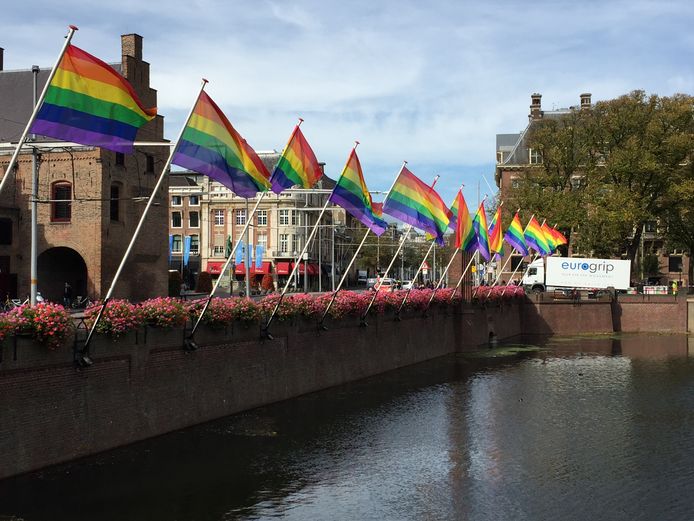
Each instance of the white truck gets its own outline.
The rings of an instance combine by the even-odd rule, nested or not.
[[[537,259],[530,264],[523,277],[521,283],[528,291],[539,292],[566,289],[604,289],[611,288],[625,290],[629,288],[630,282],[631,261],[627,260],[581,258],[573,257],[548,257],[544,259]]]

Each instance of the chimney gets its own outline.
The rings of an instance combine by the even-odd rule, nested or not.
[[[3,63],[4,49],[0,47],[0,71],[3,71]]]
[[[542,118],[541,99],[542,95],[538,93],[533,93],[531,96],[530,114],[529,117],[532,120],[537,120]]]
[[[580,107],[582,110],[586,110],[591,108],[591,93],[582,93],[580,96]]]
[[[134,58],[138,61],[142,61],[142,36],[135,34],[121,35],[122,55],[125,56],[129,56]]]

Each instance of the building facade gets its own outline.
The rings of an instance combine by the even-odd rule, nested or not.
[[[245,284],[245,258],[237,254],[225,274],[222,270],[231,248],[240,238],[251,247],[252,262],[249,267],[251,287],[259,291],[263,277],[270,274],[276,288],[281,288],[285,283],[335,183],[332,179],[324,175],[312,190],[291,189],[279,194],[269,192],[265,194],[249,226],[247,240],[243,235],[243,229],[258,199],[246,199],[236,195],[220,183],[196,172],[172,172],[169,190],[169,229],[171,248],[169,269],[182,271],[184,281],[189,288],[194,287],[199,273],[206,270],[215,279],[222,277],[220,286],[232,292],[242,291]],[[353,251],[350,232],[354,226],[353,219],[340,207],[330,204],[321,221],[314,239],[309,246],[306,258],[301,263],[291,287],[300,290],[323,291],[332,289],[334,277],[336,285]],[[259,156],[271,172],[281,155],[276,152],[260,152]],[[188,264],[184,265],[186,236],[190,237],[190,248]],[[262,259],[256,259],[260,247]]]
[[[71,284],[73,294],[97,299],[105,296],[168,154],[168,147],[137,147],[135,154],[125,155],[94,147],[64,147],[59,144],[51,148],[37,147],[38,179],[38,225],[37,229],[38,289],[48,300],[62,302],[64,283]],[[24,297],[30,293],[31,198],[33,169],[32,153],[21,153],[16,169],[0,194],[0,292],[4,295]],[[137,300],[167,293],[167,248],[166,239],[168,208],[166,201],[168,188],[166,180],[149,213],[146,223],[114,290],[114,296]],[[12,142],[16,144],[32,112],[34,73],[39,93],[47,79],[48,70],[35,73],[31,70],[3,71],[0,58],[0,144],[0,172],[4,173],[13,151]],[[112,64],[131,84],[145,105],[151,108],[157,104],[157,93],[149,84],[149,64],[142,59],[142,37],[135,34],[121,36],[122,57],[120,63]],[[159,115],[139,131],[138,141],[163,141],[163,117]]]

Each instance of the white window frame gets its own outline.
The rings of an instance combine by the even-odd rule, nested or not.
[[[246,209],[236,209],[235,212],[235,224],[238,226],[242,226],[246,224]]]
[[[288,226],[290,221],[289,220],[289,209],[279,209],[278,212],[278,222],[280,226]]]
[[[279,248],[281,253],[288,253],[289,239],[289,234],[279,234]]]
[[[190,253],[195,255],[199,254],[200,250],[200,242],[199,235],[195,234],[190,235],[191,239]],[[194,237],[197,241],[197,244],[193,241]]]
[[[171,198],[171,206],[178,207],[183,205],[183,197],[180,195],[172,195]],[[178,199],[178,203],[174,202]]]
[[[182,235],[176,234],[174,236],[173,234],[172,249],[172,253],[178,253],[178,254],[182,253],[183,245],[183,240]],[[177,243],[177,238],[178,240],[178,248],[176,247]]]
[[[258,231],[256,235],[256,244],[258,245],[262,245],[264,248],[264,250],[267,250],[267,239],[268,237],[267,232],[262,232]]]
[[[200,206],[200,196],[196,194],[192,194],[194,195],[190,195],[189,198],[188,205],[191,206]],[[196,198],[197,202],[193,203],[193,198]]]
[[[188,228],[199,228],[200,226],[200,215],[198,211],[190,211],[189,214],[189,220],[188,218],[189,224]],[[197,216],[197,224],[193,224],[192,219],[193,214]]]
[[[225,246],[223,245],[216,245],[214,246],[213,247],[213,257],[223,257],[225,252]]]
[[[260,226],[267,226],[267,210],[257,210],[257,225]]]
[[[225,210],[221,210],[215,209],[214,212],[214,225],[217,226],[224,226],[225,224]]]

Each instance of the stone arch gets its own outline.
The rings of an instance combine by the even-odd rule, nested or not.
[[[88,279],[87,266],[82,256],[76,250],[66,247],[54,247],[46,250],[38,256],[38,289],[44,298],[53,302],[62,303],[65,281],[72,285],[72,294],[73,298],[78,295],[83,296],[87,295]]]

